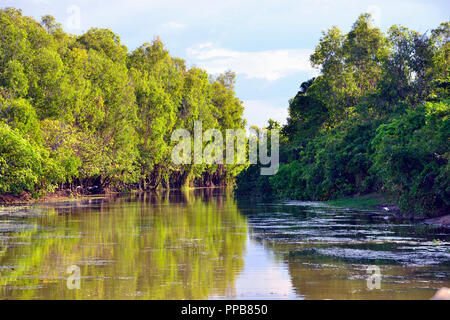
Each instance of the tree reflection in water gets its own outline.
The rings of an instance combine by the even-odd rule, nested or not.
[[[31,226],[1,234],[0,273],[0,298],[100,299],[203,299],[213,296],[234,296],[234,281],[242,268],[247,234],[246,219],[239,212],[231,195],[217,195],[217,191],[205,189],[188,192],[166,192],[159,194],[143,194],[135,196],[88,200],[33,207],[43,212],[35,218],[9,221],[15,225],[25,224]],[[66,268],[75,264],[81,268],[81,290],[68,290],[66,284]]]

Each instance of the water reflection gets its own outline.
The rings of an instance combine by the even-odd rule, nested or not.
[[[307,299],[429,299],[438,288],[450,286],[450,236],[448,231],[428,228],[421,225],[413,225],[396,221],[388,221],[377,212],[361,211],[330,207],[316,203],[289,202],[285,203],[272,203],[242,202],[238,205],[248,220],[250,237],[275,254],[277,258],[288,266],[291,281],[297,296]],[[368,273],[366,268],[370,265],[377,265],[381,268],[382,278],[380,290],[369,290],[367,286]]]
[[[225,296],[233,293],[235,280],[243,266],[243,253],[245,249],[247,230],[245,217],[239,214],[234,200],[229,197],[212,197],[206,192],[188,194],[176,193],[121,198],[97,199],[72,203],[65,203],[47,206],[42,214],[33,219],[20,221],[8,220],[15,225],[25,224],[30,227],[3,234],[0,259],[1,272],[0,285],[0,297],[7,298],[106,299],[114,298],[173,299],[205,299],[212,295]],[[67,290],[65,269],[71,265],[79,265],[82,277],[80,290]]]
[[[422,226],[386,220],[376,212],[332,208],[322,204],[294,202],[282,203],[265,203],[235,199],[231,194],[218,189],[203,189],[187,192],[169,192],[102,198],[2,209],[0,213],[0,298],[7,299],[209,299],[233,298],[243,299],[429,299],[439,287],[450,286],[450,237],[448,231],[430,229]],[[382,273],[381,290],[367,289],[367,265],[378,265]],[[66,269],[73,265],[79,266],[81,278],[80,290],[68,290]]]
[[[233,298],[242,299],[295,299],[304,297],[301,293],[296,293],[295,289],[292,285],[288,268],[285,262],[277,258],[275,253],[271,250],[267,250],[259,242],[249,238],[247,242],[247,252],[244,258],[245,264],[244,269],[236,281],[236,291],[237,295]]]

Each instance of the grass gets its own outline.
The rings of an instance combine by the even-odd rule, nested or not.
[[[333,206],[342,207],[356,208],[361,209],[366,209],[373,208],[379,205],[387,203],[394,203],[391,197],[385,194],[376,193],[373,193],[360,196],[347,197],[328,201],[326,203]]]

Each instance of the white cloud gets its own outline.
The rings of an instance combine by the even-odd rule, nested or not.
[[[51,3],[47,0],[33,0],[32,2],[36,4],[42,5],[41,4],[49,5]]]
[[[248,52],[240,51],[217,47],[210,43],[204,43],[186,49],[188,56],[198,62],[198,64],[209,72],[214,74],[221,73],[230,69],[236,73],[241,74],[248,78],[265,79],[271,81],[279,79],[298,72],[309,72],[314,71],[308,59],[313,50],[301,49],[283,49],[259,51]]]
[[[171,21],[166,23],[165,23],[160,26],[163,29],[176,30],[180,30],[186,28],[186,25],[184,24],[179,23]]]
[[[244,118],[247,119],[247,126],[255,125],[259,127],[266,127],[268,119],[271,119],[277,121],[281,124],[285,124],[288,116],[288,112],[287,107],[283,107],[282,105],[278,106],[264,100],[244,100]]]
[[[366,10],[366,12],[371,14],[372,16],[373,21],[376,27],[381,27],[381,9],[379,6],[375,5],[370,5]]]

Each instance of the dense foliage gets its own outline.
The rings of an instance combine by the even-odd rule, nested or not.
[[[289,116],[287,124],[283,127],[280,151],[280,170],[273,177],[259,176],[257,166],[251,166],[238,176],[237,191],[242,194],[276,195],[285,198],[324,200],[353,195],[374,192],[387,192],[398,198],[399,204],[405,212],[430,216],[448,213],[450,209],[450,170],[449,166],[450,112],[449,102],[450,74],[450,23],[443,23],[428,34],[421,34],[400,26],[392,26],[385,35],[371,24],[371,16],[361,15],[347,34],[342,34],[336,26],[325,32],[311,58],[312,65],[320,68],[321,75],[302,84],[298,93],[289,103]]]
[[[43,17],[41,23],[22,15],[20,10],[8,8],[0,10],[0,193],[13,193],[30,192],[38,195],[46,190],[69,189],[75,192],[102,191],[112,188],[136,188],[146,190],[163,186],[167,188],[194,185],[215,185],[229,183],[243,166],[221,165],[173,165],[170,157],[173,146],[170,137],[175,127],[192,130],[194,121],[203,120],[203,129],[214,128],[220,129],[244,127],[242,102],[234,96],[234,75],[230,71],[214,79],[203,70],[195,67],[189,69],[182,59],[171,57],[159,38],[129,53],[116,34],[107,29],[92,29],[79,36],[66,34],[52,16]]]

